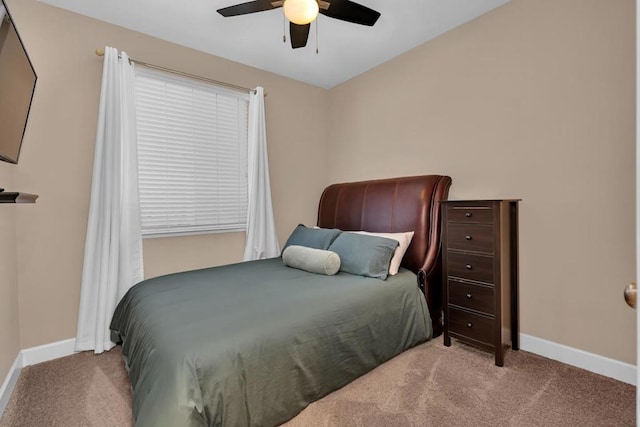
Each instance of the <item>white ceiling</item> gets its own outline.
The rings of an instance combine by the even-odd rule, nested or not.
[[[357,25],[319,15],[319,55],[315,51],[315,22],[312,26],[307,47],[294,50],[281,40],[284,30],[282,8],[248,15],[225,18],[217,13],[216,9],[248,1],[244,0],[108,0],[40,0],[43,2],[162,39],[328,89],[395,57],[508,1],[504,0],[354,0],[379,12],[381,16],[374,27]],[[125,51],[127,46],[113,46]]]

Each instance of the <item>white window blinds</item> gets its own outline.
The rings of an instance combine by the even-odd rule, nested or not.
[[[136,66],[136,104],[141,224],[143,236],[196,233],[200,232],[245,230],[247,206],[247,159],[248,95],[197,80]]]

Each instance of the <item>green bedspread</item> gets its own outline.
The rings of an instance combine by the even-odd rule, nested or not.
[[[424,297],[417,288],[415,275],[405,269],[384,281],[341,273],[335,276],[316,275],[284,266],[280,257],[169,275],[147,280],[133,287],[118,304],[110,328],[123,339],[122,349],[133,389],[133,411],[137,426],[274,426],[289,420],[310,403],[337,389],[403,351],[428,339],[431,334],[430,319]]]

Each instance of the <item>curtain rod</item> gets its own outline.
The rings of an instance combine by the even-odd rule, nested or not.
[[[255,93],[255,89],[248,88],[241,86],[219,81],[212,79],[176,70],[156,65],[151,64],[131,58],[129,58],[131,62],[140,65],[150,68],[195,79],[198,80],[211,83],[246,92]],[[104,50],[99,48],[95,50],[95,54],[100,57],[104,56]],[[119,59],[121,54],[118,54]]]

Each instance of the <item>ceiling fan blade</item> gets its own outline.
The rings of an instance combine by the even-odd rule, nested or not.
[[[369,26],[373,26],[380,16],[380,13],[372,9],[349,0],[330,0],[330,7],[327,9],[320,9],[320,13],[326,16],[337,19],[353,23]]]
[[[290,34],[291,44],[293,49],[300,48],[306,46],[309,34],[310,28],[310,24],[300,25],[295,24],[290,21]]]
[[[241,15],[270,10],[281,6],[274,6],[270,0],[257,0],[248,2],[227,7],[216,10],[224,17],[228,17]]]

